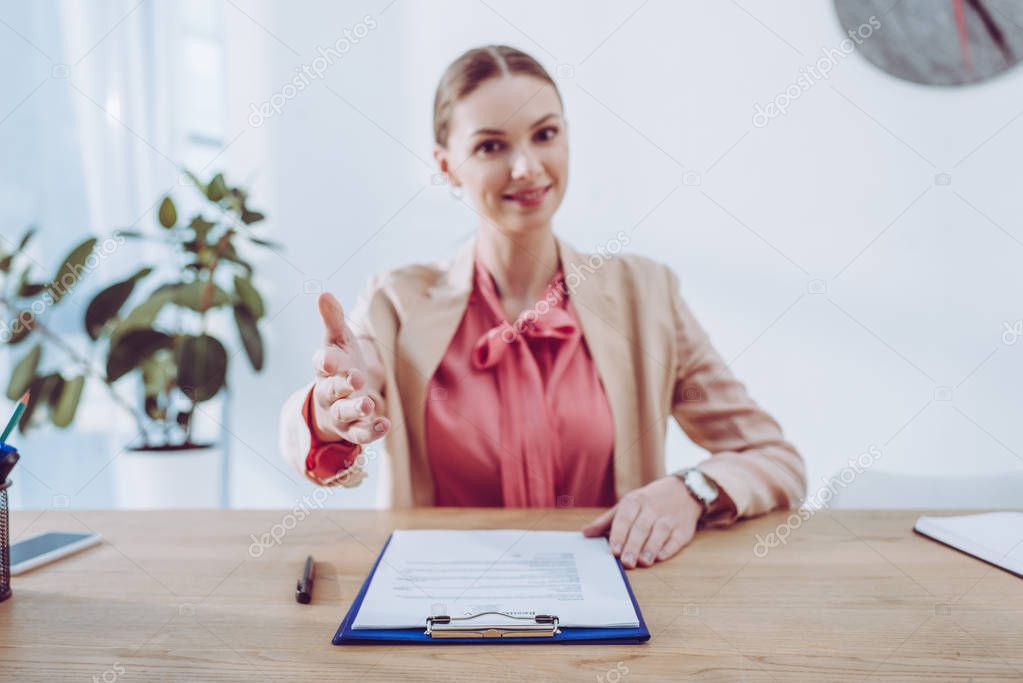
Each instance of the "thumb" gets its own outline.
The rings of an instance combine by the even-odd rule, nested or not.
[[[318,298],[318,306],[325,330],[325,344],[330,345],[344,346],[351,338],[344,317],[344,308],[332,293],[322,293]]]

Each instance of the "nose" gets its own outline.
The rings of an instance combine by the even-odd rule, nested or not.
[[[514,156],[512,164],[512,178],[518,180],[527,179],[537,174],[542,170],[542,166],[537,158],[531,154],[525,149],[520,148]]]

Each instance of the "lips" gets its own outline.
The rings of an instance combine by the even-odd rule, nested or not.
[[[523,205],[532,206],[541,203],[553,185],[541,186],[543,187],[529,188],[510,194],[503,195],[504,199],[517,202]]]

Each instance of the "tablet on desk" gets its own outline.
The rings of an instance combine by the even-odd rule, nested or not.
[[[11,544],[10,551],[11,575],[17,575],[98,544],[101,540],[101,534],[93,533],[48,532]]]

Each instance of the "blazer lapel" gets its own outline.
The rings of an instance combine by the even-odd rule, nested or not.
[[[626,456],[634,446],[633,438],[640,433],[637,416],[636,384],[631,375],[631,342],[626,333],[631,329],[623,320],[617,300],[618,289],[603,269],[607,260],[614,257],[599,254],[585,255],[558,239],[559,252],[566,284],[588,348],[608,399],[614,424],[614,459],[616,490],[618,497],[640,484],[640,473],[628,465],[631,459]]]
[[[458,248],[437,285],[424,290],[418,301],[414,302],[403,321],[398,341],[398,364],[395,371],[398,384],[402,389],[402,400],[410,447],[410,474],[412,478],[413,504],[417,506],[429,506],[433,504],[433,485],[425,441],[425,416],[427,384],[436,371],[463,317],[472,288],[476,239],[474,238]]]

